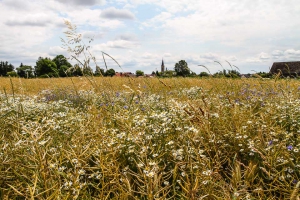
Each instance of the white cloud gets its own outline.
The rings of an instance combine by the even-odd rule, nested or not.
[[[113,7],[106,9],[102,11],[100,16],[103,18],[108,19],[135,19],[135,17],[133,13],[128,10],[125,10],[117,9]]]
[[[238,60],[236,56],[230,56],[226,58],[226,60],[231,61],[237,61]]]
[[[6,25],[11,26],[38,26],[43,27],[53,23],[53,20],[55,20],[55,17],[54,19],[49,16],[46,15],[41,13],[37,13],[39,14],[31,14],[24,17],[19,18],[21,17],[15,18],[13,17],[8,19],[5,23]]]
[[[103,38],[104,34],[104,33],[96,31],[84,31],[82,32],[83,38],[88,39],[99,39]]]
[[[153,18],[147,21],[142,23],[143,26],[148,27],[157,27],[155,26],[160,25],[160,23],[164,23],[172,17],[172,14],[167,12],[163,12]]]
[[[87,8],[86,9],[76,10],[72,10],[67,12],[66,15],[67,15],[67,19],[77,26],[90,26],[97,27],[97,29],[104,28],[108,29],[112,29],[123,26],[123,24],[121,21],[113,19],[112,20],[102,19],[100,18],[101,10],[95,9],[96,10],[92,10]]]
[[[273,57],[279,57],[284,55],[284,52],[280,50],[275,50],[271,53]]]
[[[163,57],[165,58],[172,57],[172,54],[170,53],[164,53]]]
[[[294,56],[300,56],[300,50],[289,49],[284,52],[285,55]]]
[[[105,0],[55,0],[57,1],[64,4],[71,5],[87,6],[101,5],[105,4]]]
[[[152,59],[159,59],[159,56],[156,54],[151,53],[147,52],[146,52],[142,54],[141,58],[148,60],[150,59],[154,60]]]
[[[137,41],[138,40],[135,34],[127,33],[123,33],[121,34],[117,36],[116,35],[116,40],[120,40],[133,41]]]
[[[266,53],[262,52],[261,54],[260,52],[259,59],[263,60],[267,60],[270,59],[270,55]]]
[[[77,0],[51,0],[46,2],[37,0],[0,0],[0,11],[1,15],[0,22],[0,57],[9,61],[30,61],[34,64],[38,56],[53,56],[62,52],[59,47],[60,39],[66,29],[63,23],[64,18],[69,20],[78,27],[78,32],[83,34],[83,39],[92,38],[96,39],[91,44],[93,52],[101,58],[100,50],[110,54],[133,72],[137,67],[148,73],[160,67],[162,57],[168,69],[173,68],[175,63],[182,59],[187,61],[192,70],[198,72],[200,64],[209,66],[211,70],[222,70],[214,61],[219,61],[229,68],[225,60],[240,67],[243,71],[250,71],[253,66],[257,68],[267,66],[274,61],[283,61],[300,60],[299,40],[300,30],[299,26],[300,10],[299,0],[289,0],[289,4],[282,0],[262,1],[238,0],[216,0],[212,1],[202,0],[113,0],[109,1],[99,0],[89,0],[85,1]],[[150,12],[144,12],[148,5]]]
[[[119,39],[118,40],[110,41],[107,42],[103,44],[99,45],[98,49],[108,49],[113,48],[128,49],[135,48],[139,47],[139,46],[138,42],[125,40]]]
[[[270,63],[274,62],[278,62],[283,61],[281,62],[287,61],[291,61],[300,60],[300,50],[291,49],[287,49],[285,50],[275,50],[270,53],[261,52],[261,53],[256,56],[258,57],[251,57],[246,59],[246,62],[253,63],[262,63],[266,62]]]
[[[58,55],[63,55],[67,56],[68,53],[67,50],[62,48],[63,47],[57,46],[53,46],[49,48],[49,55],[54,56],[54,57]]]

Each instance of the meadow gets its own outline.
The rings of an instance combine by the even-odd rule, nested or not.
[[[300,80],[284,79],[263,80],[258,78],[244,79],[209,78],[205,79],[193,78],[171,78],[167,79],[149,78],[105,78],[100,77],[25,79],[0,77],[0,199],[150,199],[236,199],[288,199],[295,200],[299,199],[300,176]]]

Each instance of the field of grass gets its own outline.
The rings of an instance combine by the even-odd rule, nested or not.
[[[219,79],[175,78],[171,79],[121,78],[97,78],[15,79],[0,78],[0,199],[162,199],[299,199],[300,175],[300,85],[299,80]]]

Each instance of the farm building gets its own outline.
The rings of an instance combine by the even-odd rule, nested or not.
[[[118,77],[135,77],[135,75],[131,72],[116,72],[115,76]]]
[[[279,73],[281,70],[282,75],[285,76],[296,76],[300,75],[300,61],[296,61],[292,62],[274,62],[270,71],[270,73],[275,74]]]

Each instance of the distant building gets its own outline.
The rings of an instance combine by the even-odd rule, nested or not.
[[[270,73],[275,74],[281,72],[283,76],[296,76],[300,75],[300,61],[296,61],[292,62],[274,62],[270,71]]]
[[[165,70],[164,61],[162,59],[161,70],[162,74]]]
[[[118,77],[136,77],[134,76],[136,75],[131,72],[116,72],[115,76]]]
[[[156,76],[155,74],[145,74],[144,77],[147,77],[152,78]]]

